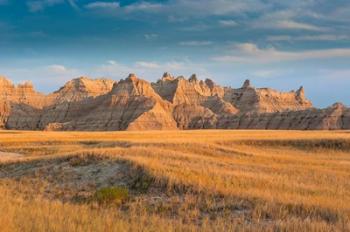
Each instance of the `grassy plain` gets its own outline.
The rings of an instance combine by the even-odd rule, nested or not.
[[[24,155],[0,160],[0,231],[268,231],[350,231],[350,132],[344,131],[255,131],[203,130],[199,131],[110,132],[40,132],[0,131],[0,151]],[[100,204],[94,197],[97,191],[111,187],[122,188],[123,198],[115,203]]]

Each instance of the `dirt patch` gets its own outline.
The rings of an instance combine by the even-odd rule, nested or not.
[[[132,143],[127,141],[100,141],[91,140],[87,141],[80,141],[79,144],[90,147],[97,148],[110,148],[115,147],[128,148],[134,145],[136,145]]]
[[[87,199],[93,195],[97,189],[113,186],[126,187],[136,194],[145,190],[152,184],[152,177],[143,169],[134,165],[130,162],[117,159],[111,159],[103,157],[84,155],[66,157],[41,159],[35,160],[0,164],[0,179],[4,179],[15,180],[19,182],[29,183],[35,192],[51,199],[56,198],[66,201],[78,201]],[[138,182],[146,182],[141,184]]]

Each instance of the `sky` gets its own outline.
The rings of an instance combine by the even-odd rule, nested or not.
[[[144,80],[155,81],[166,71],[175,76],[183,75],[187,77],[194,73],[201,79],[212,78],[217,84],[239,88],[245,79],[250,79],[255,87],[271,87],[279,90],[288,91],[304,86],[308,98],[318,107],[326,107],[338,101],[350,106],[350,0],[295,0],[291,1],[269,0],[108,0],[0,0],[0,75],[9,78],[16,84],[30,79],[38,90],[47,93],[57,89],[70,79],[82,76],[111,78],[117,80],[124,78],[130,73],[134,73]]]

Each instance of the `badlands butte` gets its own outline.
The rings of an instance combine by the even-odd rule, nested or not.
[[[335,104],[328,108],[322,109],[314,108],[312,104],[306,97],[302,87],[296,91],[281,92],[268,88],[254,88],[247,79],[240,88],[222,87],[209,79],[199,81],[194,74],[188,79],[181,76],[176,78],[165,72],[162,78],[155,83],[150,83],[131,74],[125,79],[118,81],[103,79],[91,79],[84,77],[71,80],[58,90],[46,95],[35,91],[31,83],[26,83],[15,85],[8,79],[0,77],[0,129],[30,130],[68,130],[91,131],[144,130],[210,129],[282,129],[319,130],[350,129],[350,109],[339,103]]]

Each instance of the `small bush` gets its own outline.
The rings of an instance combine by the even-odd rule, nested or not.
[[[147,192],[151,185],[154,181],[155,180],[151,177],[145,174],[142,175],[141,175],[136,179],[135,179],[131,186],[132,189],[140,192],[143,193]]]
[[[129,196],[129,192],[127,188],[123,187],[105,187],[105,188],[98,189],[94,195],[94,199],[100,204],[118,204],[122,203],[126,200],[127,200]]]

